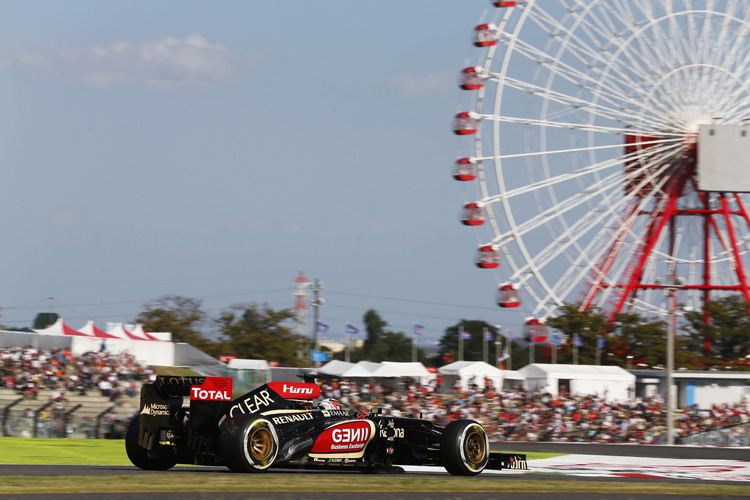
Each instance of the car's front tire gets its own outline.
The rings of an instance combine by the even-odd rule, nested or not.
[[[440,446],[441,459],[444,467],[452,475],[472,476],[478,474],[485,469],[489,461],[489,444],[486,432],[479,422],[469,420],[458,420],[448,424],[443,433]]]
[[[227,467],[234,472],[264,472],[274,464],[279,450],[279,442],[275,427],[270,421],[262,418],[245,422],[239,429],[237,433],[233,435],[226,431],[222,433],[220,439],[221,453]]]
[[[127,456],[134,465],[145,470],[166,470],[170,469],[176,465],[177,459],[174,453],[169,451],[157,452],[150,452],[138,444],[138,436],[140,425],[140,417],[138,414],[131,422],[126,433],[125,443]]]

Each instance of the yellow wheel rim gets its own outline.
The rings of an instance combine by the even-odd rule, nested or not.
[[[261,427],[253,431],[250,440],[250,451],[253,458],[261,462],[269,458],[273,450],[273,437],[271,432],[267,428]]]
[[[466,458],[473,464],[480,464],[485,459],[487,451],[486,448],[486,441],[482,433],[474,431],[467,437],[465,446],[466,454]]]

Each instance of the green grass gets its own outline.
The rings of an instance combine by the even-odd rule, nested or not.
[[[187,471],[167,471],[148,475],[117,475],[77,477],[55,476],[4,476],[0,482],[0,494],[46,493],[139,492],[241,491],[254,492],[262,491],[385,492],[391,491],[450,492],[571,492],[608,493],[613,491],[634,495],[657,494],[672,494],[678,496],[705,495],[713,498],[730,495],[750,497],[750,489],[746,485],[730,486],[711,484],[699,484],[586,481],[564,481],[503,478],[501,474],[495,479],[479,481],[475,478],[457,477],[439,475],[421,476],[409,475],[317,474],[314,483],[290,481],[289,475],[270,472],[266,474],[210,474],[210,481],[206,473]],[[46,439],[0,437],[0,464],[102,465],[131,465],[126,455],[124,440]],[[557,454],[526,453],[530,460],[549,457]],[[357,479],[342,481],[342,476]],[[533,471],[533,460],[530,465]]]
[[[131,465],[125,451],[124,440],[69,439],[0,437],[0,464],[38,464],[61,465]]]
[[[132,465],[126,454],[124,440],[63,439],[47,438],[30,438],[0,437],[0,464],[38,464],[61,465]],[[545,453],[526,453],[529,460],[558,456],[561,454]]]

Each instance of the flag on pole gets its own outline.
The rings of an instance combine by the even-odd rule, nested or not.
[[[466,329],[461,328],[460,333],[460,337],[462,340],[466,340],[471,339],[471,334],[465,330]]]
[[[506,336],[507,340],[512,342],[514,337],[512,331],[510,330],[508,330]]]
[[[413,334],[417,336],[421,335],[423,332],[424,326],[415,323],[413,327]]]
[[[576,347],[580,347],[583,345],[579,335],[580,334],[576,333],[574,335],[574,339],[573,343]]]
[[[484,339],[487,341],[491,341],[493,340],[493,336],[491,331],[489,329],[485,329],[484,334]]]
[[[316,329],[318,333],[324,333],[328,332],[329,328],[330,327],[326,324],[322,323],[321,321],[317,321]]]
[[[357,334],[359,333],[359,329],[348,323],[346,325],[346,333],[349,334]]]
[[[554,336],[551,338],[553,339],[553,343],[556,347],[560,347],[562,343],[562,339],[560,337]]]
[[[497,358],[497,362],[498,364],[510,358],[510,356],[508,352],[506,351],[504,352],[503,352],[501,356]]]
[[[600,349],[604,347],[605,343],[604,337],[600,336],[598,337],[597,338],[597,348],[599,348]]]

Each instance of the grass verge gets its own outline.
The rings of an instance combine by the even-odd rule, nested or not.
[[[747,485],[730,486],[710,484],[646,483],[615,483],[600,481],[570,481],[511,479],[498,475],[491,480],[437,475],[426,476],[394,475],[367,475],[355,473],[335,474],[316,474],[314,486],[311,481],[291,482],[289,474],[274,471],[264,474],[234,474],[213,469],[196,472],[178,468],[171,471],[141,475],[118,474],[117,470],[108,469],[111,475],[78,477],[72,476],[3,476],[0,482],[0,494],[59,493],[176,492],[207,491],[224,492],[237,491],[258,492],[267,491],[366,492],[409,491],[432,492],[515,492],[532,491],[541,492],[606,493],[614,491],[636,495],[655,494],[670,494],[682,496],[703,495],[712,497],[727,496],[750,496]],[[123,440],[91,440],[0,437],[0,464],[90,465],[131,466],[126,454]],[[527,453],[530,460],[549,457],[557,454]],[[341,481],[342,476],[357,479]],[[299,474],[311,474],[301,470]]]

